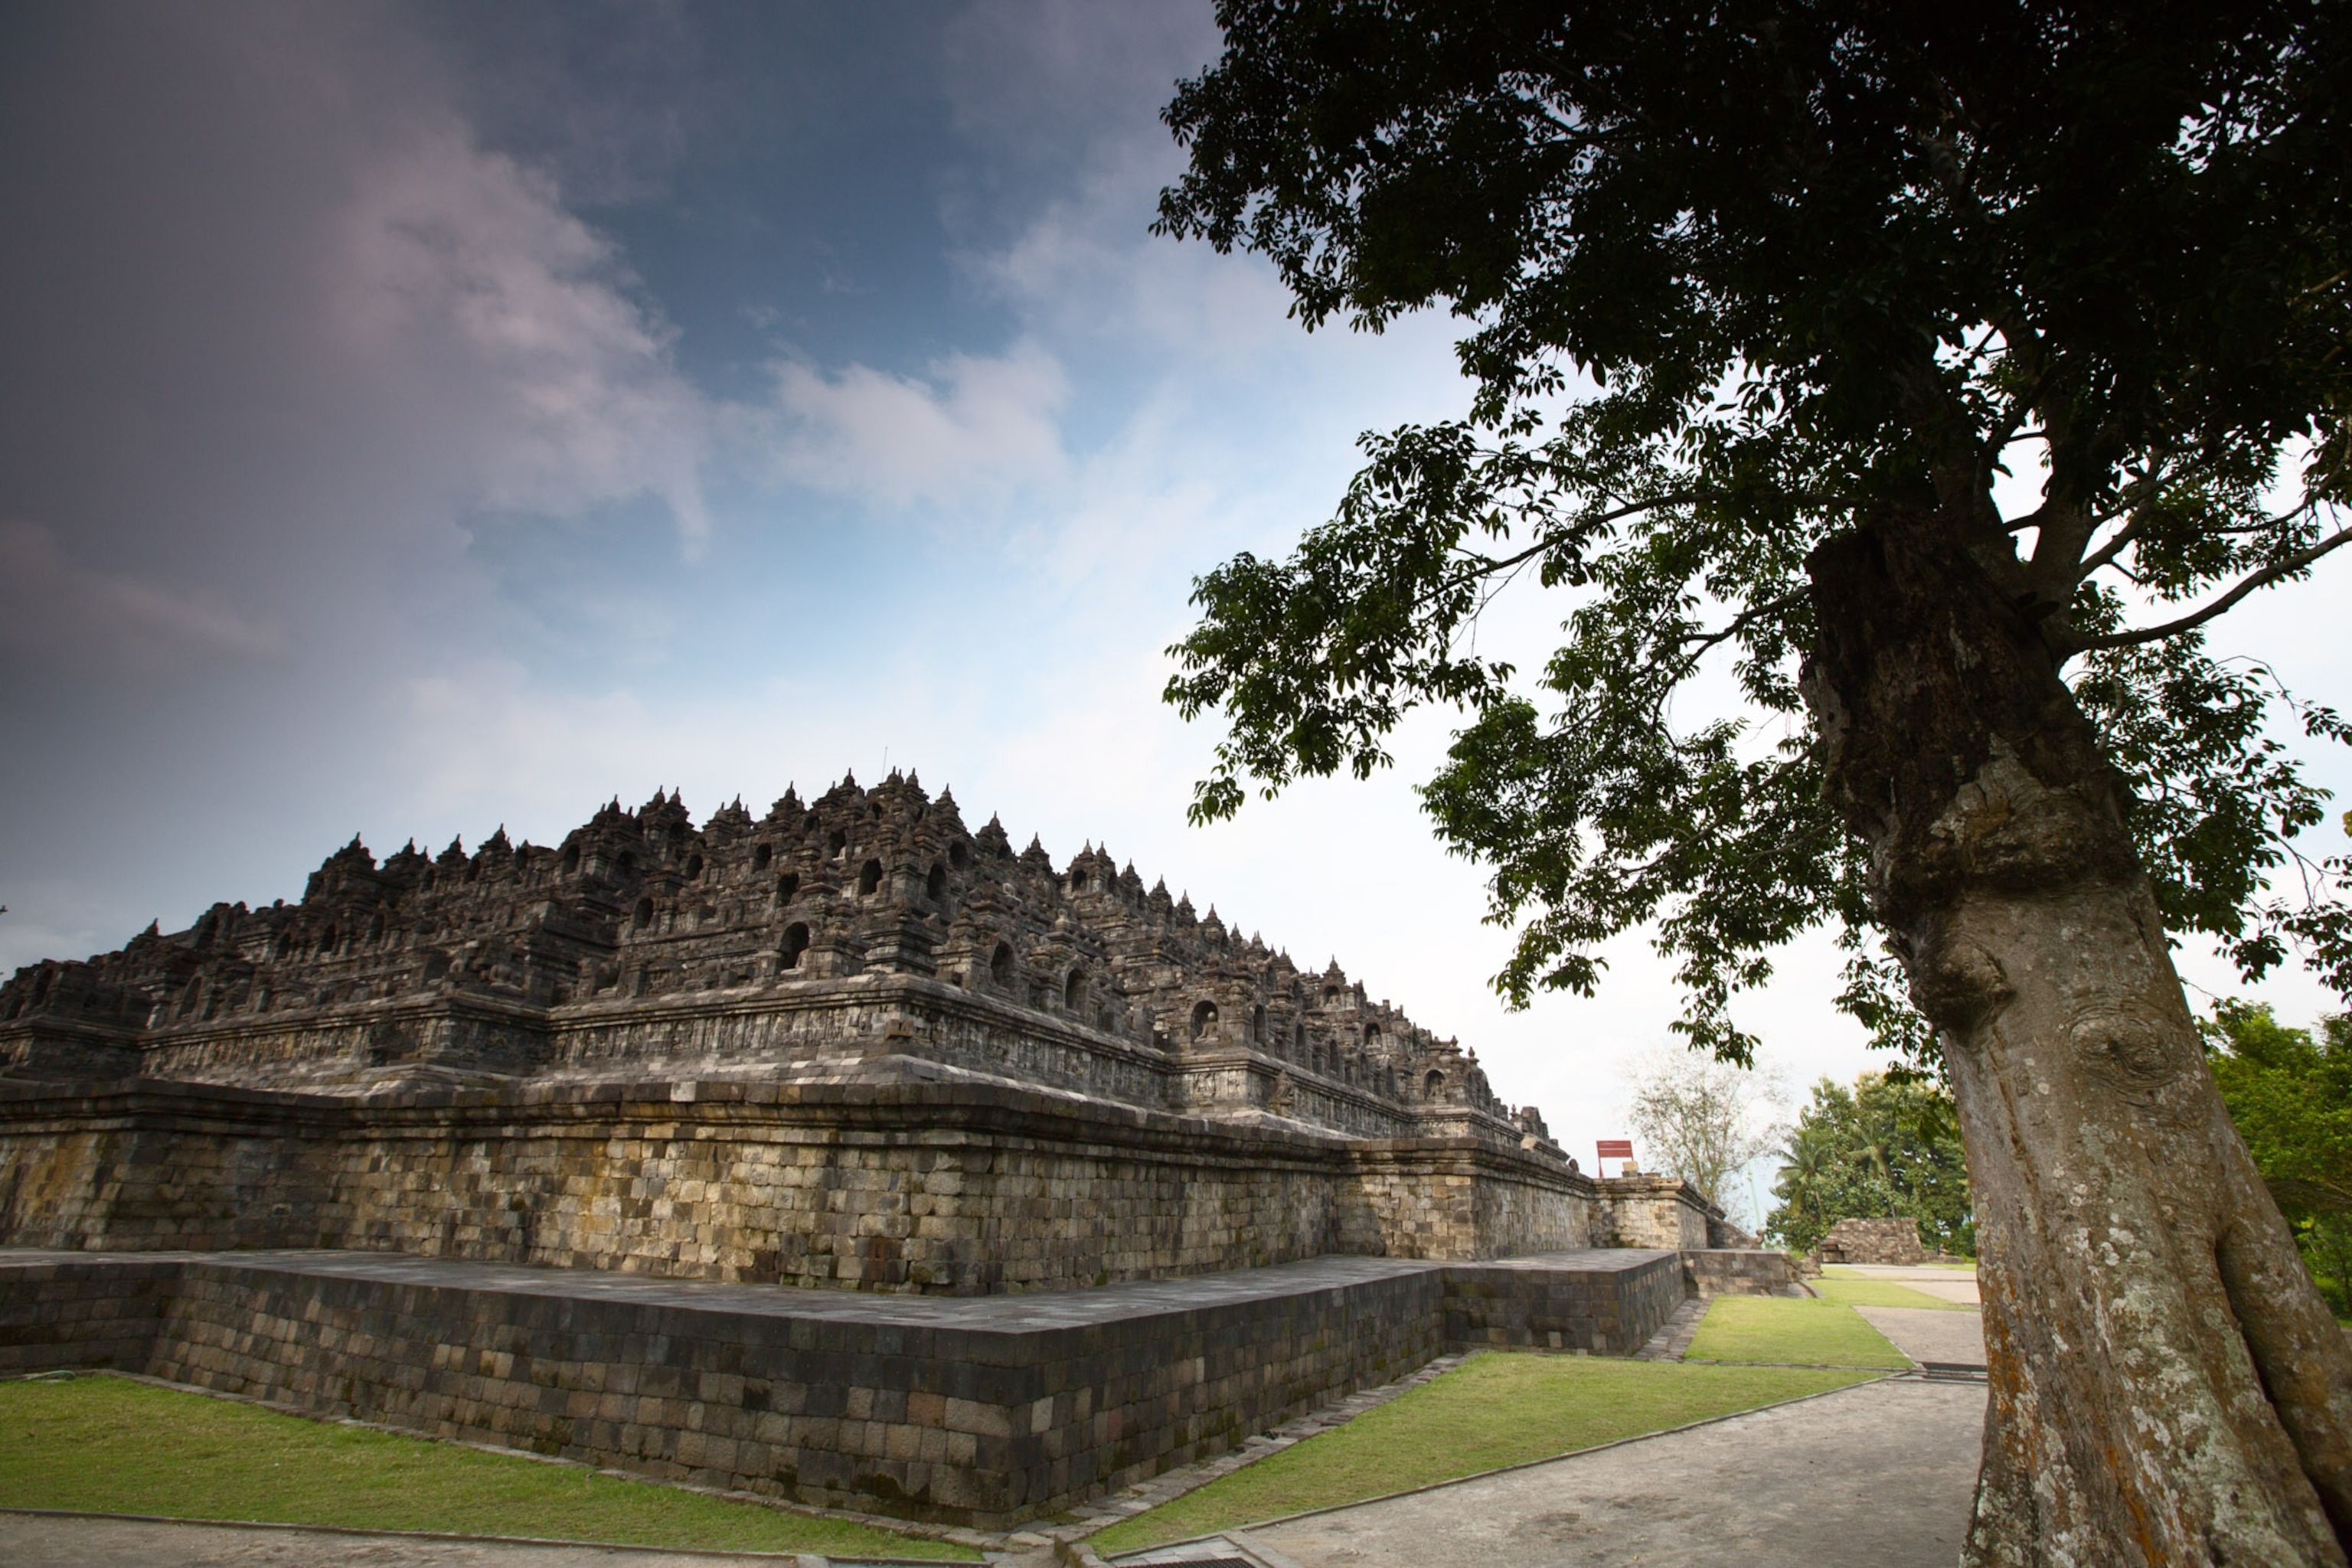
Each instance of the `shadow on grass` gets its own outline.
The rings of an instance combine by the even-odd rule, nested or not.
[[[1771,1367],[1706,1366],[1488,1352],[1393,1401],[1089,1538],[1089,1544],[1106,1556],[1318,1508],[1360,1501],[1842,1387],[1874,1375],[1864,1372]]]
[[[175,1518],[529,1537],[671,1547],[977,1561],[980,1553],[961,1546],[595,1473],[592,1470],[309,1419],[112,1376],[79,1376],[68,1381],[0,1382],[0,1505]]]

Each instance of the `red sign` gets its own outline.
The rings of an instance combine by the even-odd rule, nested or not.
[[[1630,1160],[1633,1157],[1632,1141],[1622,1140],[1601,1140],[1597,1142],[1597,1158],[1604,1160],[1611,1159]]]

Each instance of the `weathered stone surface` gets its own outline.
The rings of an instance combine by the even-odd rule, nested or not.
[[[145,931],[116,953],[26,967],[0,989],[0,1062],[20,1077],[148,1077],[341,1093],[429,1084],[773,1073],[806,1062],[898,1053],[1156,1109],[1252,1113],[1363,1136],[1470,1135],[1559,1152],[1533,1110],[1512,1112],[1494,1098],[1474,1055],[1419,1026],[1332,964],[1318,975],[1166,893],[1091,846],[1059,871],[1037,843],[1016,857],[996,822],[968,834],[953,802],[896,774],[869,793],[848,780],[805,805],[790,791],[761,820],[731,804],[698,829],[674,795],[631,813],[611,805],[554,848],[509,845],[502,830],[469,858],[455,843],[436,860],[409,847],[380,863],[356,840],[325,860],[297,905],[216,905],[186,932]],[[888,980],[937,980],[919,992]]]
[[[1718,1295],[1804,1296],[1811,1293],[1801,1285],[1799,1266],[1789,1254],[1767,1248],[1713,1248],[1682,1252],[1685,1289],[1692,1299],[1707,1300]]]
[[[884,1061],[880,1081],[554,1083],[500,1092],[436,1089],[360,1100],[146,1081],[112,1086],[0,1086],[0,1121],[13,1178],[0,1197],[13,1243],[73,1248],[342,1247],[693,1278],[941,1294],[1036,1290],[1235,1268],[1334,1253],[1456,1259],[1589,1246],[1590,1182],[1528,1151],[1467,1138],[1366,1139],[1155,1111],[929,1068]]]
[[[1879,1218],[1849,1217],[1835,1222],[1815,1249],[1819,1260],[1830,1264],[1916,1265],[1929,1257],[1919,1238],[1916,1222],[1899,1217]]]
[[[1685,1282],[1679,1255],[1670,1250],[1610,1248],[1577,1255],[1571,1268],[1560,1256],[1512,1258],[1449,1271],[1445,1304],[1447,1342],[1456,1346],[1591,1351],[1629,1355],[1685,1300]]]
[[[1151,1284],[963,1300],[796,1290],[333,1252],[120,1255],[0,1253],[0,1373],[98,1364],[452,1437],[588,1460],[670,1479],[992,1528],[1032,1519],[1211,1454],[1356,1388],[1393,1380],[1451,1346],[1516,1344],[1625,1354],[1682,1300],[1683,1262],[1675,1253],[1612,1251],[1466,1265],[1344,1258]]]
[[[184,933],[145,932],[115,954],[23,969],[0,994],[0,1241],[81,1248],[343,1247],[719,1279],[944,1295],[1034,1290],[1242,1268],[1333,1253],[1465,1259],[1593,1245],[1707,1246],[1717,1216],[1677,1183],[1612,1184],[1605,1205],[1530,1109],[1497,1102],[1473,1055],[1422,1028],[1337,969],[1312,974],[1089,848],[1059,870],[1036,843],[1016,857],[998,824],[966,833],[953,803],[897,775],[869,793],[847,781],[806,805],[790,792],[761,820],[730,805],[698,829],[675,796],[604,812],[551,850],[494,838],[475,854],[403,851],[380,864],[357,841],[326,860],[298,905],[217,906]]]
[[[1685,1249],[1728,1246],[1752,1246],[1752,1241],[1727,1226],[1720,1210],[1706,1203],[1685,1183],[1675,1176],[1634,1173],[1608,1178],[1595,1184],[1601,1205],[1595,1219],[1595,1234],[1602,1245],[1628,1247]]]

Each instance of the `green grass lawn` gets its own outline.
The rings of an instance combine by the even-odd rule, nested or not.
[[[307,1419],[116,1377],[83,1376],[66,1381],[0,1382],[0,1505],[186,1518],[535,1537],[666,1546],[976,1561],[981,1554],[962,1547],[595,1473],[590,1470]]]
[[[1905,1369],[1912,1363],[1843,1302],[1833,1300],[1720,1295],[1715,1298],[1687,1353],[1691,1361]]]
[[[1962,1273],[1973,1278],[1977,1266],[1973,1261],[1951,1262],[1930,1260],[1918,1264],[1905,1267],[1942,1269],[1958,1275]],[[1875,1277],[1864,1275],[1855,1265],[1830,1264],[1823,1267],[1822,1272],[1825,1276],[1860,1279]]]
[[[1948,1300],[1891,1280],[1866,1279],[1830,1278],[1824,1277],[1814,1283],[1825,1300],[1849,1306],[1895,1307],[1962,1310],[1977,1310],[1972,1305]]]
[[[1359,1500],[1845,1386],[1872,1374],[1852,1371],[1675,1364],[1596,1358],[1487,1352],[1382,1406],[1088,1538],[1106,1556],[1311,1509]]]

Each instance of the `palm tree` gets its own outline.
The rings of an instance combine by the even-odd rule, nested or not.
[[[1820,1188],[1838,1162],[1838,1153],[1824,1128],[1802,1128],[1781,1149],[1786,1163],[1774,1188],[1777,1196],[1791,1207],[1809,1230],[1818,1227],[1821,1202]]]

